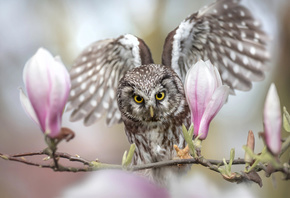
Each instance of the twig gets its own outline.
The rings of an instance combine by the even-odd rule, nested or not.
[[[128,166],[101,163],[97,161],[90,161],[80,157],[81,156],[60,152],[55,152],[54,158],[65,159],[74,162],[78,162],[82,164],[82,167],[75,167],[63,166],[58,162],[57,167],[55,162],[50,165],[41,163],[33,162],[28,160],[23,157],[36,156],[46,156],[51,157],[51,153],[46,149],[42,151],[23,153],[22,154],[10,155],[0,153],[0,158],[25,164],[42,168],[49,168],[59,172],[86,172],[105,169],[120,169],[131,171],[137,171],[146,169],[157,168],[161,168],[167,166],[173,166],[189,164],[199,164],[213,171],[220,173],[219,168],[224,165],[225,161],[228,165],[230,160],[220,160],[208,159],[201,157],[194,158],[188,159],[181,159],[165,161],[140,165]],[[240,182],[248,180],[254,181],[261,186],[260,180],[256,178],[259,177],[256,172],[256,175],[242,172],[241,174],[237,173],[234,173],[228,177],[225,175],[222,176],[228,181],[233,182]],[[285,163],[280,167],[275,169],[271,172],[267,172],[267,165],[259,163],[255,169],[255,172],[263,171],[269,176],[275,172],[280,172],[284,174],[286,180],[290,179],[290,164]],[[241,165],[246,164],[245,160],[239,158],[232,161],[232,165]]]

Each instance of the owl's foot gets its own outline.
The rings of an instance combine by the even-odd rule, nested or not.
[[[177,153],[177,157],[180,159],[191,159],[192,157],[190,154],[189,146],[187,145],[184,149],[180,149],[177,145],[174,145],[174,149],[175,149]]]

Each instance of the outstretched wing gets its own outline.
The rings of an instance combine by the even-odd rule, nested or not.
[[[176,29],[169,33],[165,41],[162,59],[162,63],[172,67],[184,81],[186,73],[190,66],[194,64],[200,59],[206,60],[209,59],[218,69],[221,75],[223,82],[231,87],[232,93],[234,93],[234,89],[246,91],[251,89],[252,81],[258,81],[264,79],[264,72],[266,68],[265,63],[269,58],[269,54],[266,47],[266,41],[269,40],[266,34],[262,31],[260,23],[254,19],[250,11],[246,8],[239,4],[240,0],[219,0],[193,14],[184,20]]]
[[[153,63],[150,51],[144,41],[132,35],[128,34],[119,37],[116,39],[110,39],[98,41],[87,47],[77,58],[74,65],[71,70],[70,74],[72,85],[70,94],[68,110],[74,109],[69,120],[74,121],[83,119],[86,126],[93,124],[95,122],[107,112],[107,124],[110,125],[121,122],[121,115],[117,106],[116,93],[118,82],[125,72],[140,65]]]

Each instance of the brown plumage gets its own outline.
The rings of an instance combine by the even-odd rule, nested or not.
[[[162,65],[151,64],[141,66],[128,71],[120,81],[117,92],[117,99],[119,107],[125,127],[126,134],[130,143],[136,143],[136,148],[133,160],[133,164],[143,164],[173,159],[176,155],[173,145],[176,144],[181,148],[185,147],[185,143],[181,129],[182,124],[189,128],[190,123],[190,112],[186,101],[182,82],[174,71],[170,68]],[[170,177],[171,172],[171,168],[167,169],[163,169],[146,170],[147,175],[162,184]],[[138,103],[134,99],[135,96],[142,98],[142,102]],[[164,98],[157,98],[160,93],[164,93]],[[151,113],[150,108],[153,108],[153,116]]]
[[[107,125],[124,122],[126,134],[130,143],[136,143],[136,150],[133,163],[140,164],[172,159],[176,155],[173,149],[174,144],[185,146],[181,131],[181,125],[184,124],[188,127],[190,123],[190,116],[183,89],[183,83],[188,69],[200,59],[205,61],[209,59],[219,70],[223,83],[230,87],[233,95],[235,90],[251,90],[252,82],[264,79],[265,64],[269,57],[266,44],[267,36],[263,31],[260,24],[253,17],[250,11],[239,3],[239,0],[219,0],[203,8],[185,19],[179,26],[169,33],[165,41],[162,57],[162,65],[153,64],[150,50],[143,40],[129,34],[123,35],[115,39],[108,39],[96,42],[87,47],[79,56],[70,72],[72,83],[72,89],[70,95],[70,104],[68,109],[73,109],[71,121],[83,119],[85,125],[91,125],[107,112]],[[154,170],[146,172],[152,178],[162,183],[166,180],[169,172],[174,172],[172,168],[166,168],[162,170]]]

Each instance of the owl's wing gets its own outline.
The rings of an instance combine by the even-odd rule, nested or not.
[[[77,58],[70,72],[70,75],[72,84],[69,101],[68,110],[73,110],[70,119],[72,121],[83,119],[86,126],[91,125],[107,112],[107,124],[110,125],[121,122],[121,115],[117,106],[116,93],[118,82],[125,72],[135,67],[145,64],[153,63],[150,50],[144,42],[144,41],[130,34],[126,34],[114,39],[101,40],[93,43],[86,48]]]
[[[162,57],[162,63],[172,67],[184,82],[186,73],[190,66],[194,64],[200,59],[206,60],[209,59],[218,69],[224,84],[229,85],[233,94],[235,89],[245,91],[250,90],[252,85],[251,81],[258,81],[264,79],[264,72],[266,68],[265,63],[269,58],[269,54],[266,47],[266,41],[269,40],[266,34],[262,31],[260,23],[254,19],[250,11],[246,8],[239,4],[239,0],[219,0],[193,14],[184,20],[177,28],[170,32],[165,41]]]

